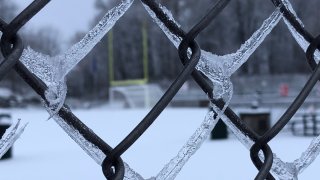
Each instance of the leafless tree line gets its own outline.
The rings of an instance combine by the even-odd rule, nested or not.
[[[150,82],[158,82],[166,80],[172,80],[180,71],[182,66],[179,62],[178,53],[157,25],[152,20],[141,5],[139,1],[135,1],[133,5],[114,27],[112,31],[112,42],[110,32],[102,40],[68,77],[69,94],[78,97],[88,94],[93,94],[103,97],[107,97],[110,77],[110,68],[113,69],[114,80],[136,79],[143,78],[143,58],[147,58],[149,79]],[[270,1],[262,0],[234,0],[212,23],[197,39],[203,49],[219,54],[224,54],[236,51],[244,41],[248,39],[251,35],[274,10],[275,8]],[[258,75],[304,73],[310,72],[305,60],[304,54],[292,37],[284,23],[280,22],[277,26],[253,55],[245,65],[237,72],[237,76],[246,75]],[[216,1],[208,0],[197,1],[193,0],[158,0],[171,11],[176,19],[186,31],[196,23]],[[22,32],[26,43],[36,50],[50,54],[56,54],[60,49],[55,30],[47,28],[34,32],[30,31]],[[308,0],[308,3],[300,0],[292,0],[295,9],[308,28],[315,36],[320,28],[319,12],[316,7],[320,7],[320,0]],[[92,25],[96,24],[101,16],[120,1],[96,0],[96,6],[98,13],[97,17],[92,20]],[[14,16],[15,6],[8,1],[0,0],[0,13],[2,18],[9,20]],[[148,56],[144,57],[143,52],[144,48],[142,31],[144,27],[147,33]],[[83,36],[85,32],[78,32],[70,42],[75,42]],[[110,67],[110,44],[112,47],[113,67]],[[10,82],[15,82],[16,76],[10,76]]]

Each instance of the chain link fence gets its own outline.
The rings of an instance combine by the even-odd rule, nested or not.
[[[93,30],[92,30],[66,54],[53,59],[59,62],[44,62],[50,58],[36,53],[32,54],[31,50],[24,50],[23,40],[19,36],[18,31],[51,0],[35,0],[8,24],[0,18],[1,44],[1,51],[5,59],[0,65],[0,78],[2,79],[11,69],[15,70],[32,89],[42,97],[46,108],[55,121],[66,131],[68,135],[86,151],[102,168],[104,174],[107,179],[143,179],[138,173],[134,171],[120,158],[150,126],[167,106],[187,79],[191,75],[211,102],[212,110],[208,113],[204,122],[181,150],[154,179],[174,179],[185,163],[196,151],[220,118],[223,120],[235,134],[239,140],[249,149],[252,161],[258,170],[256,180],[269,179],[297,179],[298,174],[310,165],[319,153],[319,141],[317,137],[302,156],[294,162],[284,162],[274,154],[268,144],[286,125],[300,107],[320,77],[320,70],[318,63],[320,57],[318,49],[320,42],[320,36],[314,37],[306,30],[288,0],[271,0],[276,9],[249,40],[233,55],[220,58],[201,50],[195,39],[227,6],[230,0],[219,0],[198,23],[188,31],[184,31],[166,8],[153,0],[141,0],[142,4],[156,23],[162,29],[173,44],[177,47],[181,63],[185,66],[178,76],[158,102],[126,138],[121,141],[116,147],[112,147],[98,136],[76,117],[64,102],[65,95],[64,90],[65,84],[64,77],[95,45],[94,41],[99,41],[104,35],[129,8],[134,0],[122,0],[119,5],[110,10]],[[299,94],[281,117],[267,132],[260,136],[251,130],[236,114],[228,105],[232,95],[232,84],[229,78],[250,56],[282,18],[294,37],[305,52],[308,63],[312,70],[312,74]],[[0,143],[0,150],[7,149],[2,147],[13,136],[18,127],[15,127],[13,133]],[[55,68],[64,71],[59,73],[53,72]]]

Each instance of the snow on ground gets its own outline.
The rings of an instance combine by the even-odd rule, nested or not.
[[[99,166],[87,155],[58,127],[53,120],[46,121],[48,114],[42,109],[31,109],[18,109],[10,110],[14,119],[20,118],[24,121],[30,122],[25,132],[14,146],[14,158],[9,160],[4,160],[0,161],[0,180],[40,179],[53,180],[104,180],[104,177]],[[189,108],[177,109],[170,108],[165,111],[156,121],[148,131],[123,155],[123,159],[134,169],[146,178],[150,177],[157,174],[161,170],[162,166],[170,160],[193,132],[200,124],[208,109]],[[257,172],[250,160],[249,153],[232,135],[228,140],[221,140],[215,141],[207,140],[197,153],[190,160],[183,169],[176,179],[181,180],[197,179],[202,180],[210,179],[225,180],[238,180],[253,179]],[[107,142],[114,147],[141,119],[147,112],[147,110],[118,110],[102,107],[89,110],[75,110],[74,113]],[[290,161],[299,156],[308,145],[312,138],[294,137],[288,134],[282,134],[270,143],[272,148],[281,158]],[[300,179],[317,179],[320,175],[317,169],[320,165],[320,160],[316,160],[300,177]]]

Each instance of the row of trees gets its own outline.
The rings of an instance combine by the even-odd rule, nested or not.
[[[101,97],[107,96],[110,77],[110,68],[113,68],[113,78],[117,80],[143,78],[143,59],[148,58],[148,72],[150,81],[155,82],[174,79],[182,68],[177,51],[157,25],[152,20],[139,1],[135,1],[133,5],[114,27],[112,31],[112,42],[110,34],[104,37],[88,56],[80,63],[68,77],[69,94],[75,96],[81,96],[85,94],[97,94]],[[227,7],[200,35],[197,39],[202,49],[219,54],[224,54],[236,51],[244,41],[248,39],[251,35],[275,9],[271,1],[259,0],[233,0]],[[292,37],[284,23],[280,22],[249,60],[237,73],[237,75],[253,75],[295,73],[305,73],[309,72],[304,54]],[[211,0],[196,1],[192,0],[157,0],[169,9],[185,31],[191,28],[216,2]],[[27,44],[38,51],[53,55],[60,51],[59,41],[56,30],[45,28],[37,31],[23,31],[22,35]],[[320,22],[316,19],[320,12],[315,9],[320,5],[318,0],[309,0],[308,3],[298,0],[292,0],[295,9],[306,25],[307,29],[316,34],[320,26]],[[119,1],[101,0],[96,0],[97,16],[92,22],[92,27],[111,8],[120,2]],[[0,16],[8,21],[14,17],[16,8],[10,1],[0,0]],[[16,76],[10,74],[9,81],[15,89],[19,89]],[[84,36],[85,32],[78,32],[70,42],[74,43]],[[110,67],[110,58],[114,58],[114,65]],[[147,37],[147,47],[142,41]],[[144,54],[147,49],[148,55]],[[143,31],[147,32],[145,37]]]
[[[116,80],[130,79],[135,78],[142,78],[143,74],[143,41],[142,30],[146,27],[148,40],[148,64],[150,81],[157,82],[165,80],[171,80],[175,78],[182,68],[177,51],[157,25],[152,20],[139,1],[135,1],[131,8],[126,13],[117,23],[112,31],[113,40],[111,44],[108,34],[102,40],[80,65],[77,71],[70,79],[78,79],[79,76],[83,78],[82,86],[91,91],[102,95],[106,95],[109,83],[109,77],[110,45],[113,46],[112,56],[115,62],[113,64],[113,75]],[[211,24],[211,25],[202,32],[197,39],[200,44],[202,49],[219,54],[231,53],[235,51],[260,27],[263,22],[275,9],[271,1],[259,0],[233,0],[228,6]],[[309,72],[304,53],[293,38],[285,24],[281,21],[258,49],[236,74],[239,75],[255,75],[305,73]],[[217,1],[207,0],[198,1],[190,0],[158,0],[169,9],[185,31],[189,29],[204,16],[210,7],[214,5]],[[320,22],[316,20],[320,12],[315,8],[309,7],[318,7],[320,2],[316,0],[311,0],[307,3],[297,0],[292,0],[295,9],[306,25],[307,29],[314,33],[320,28]],[[92,23],[96,24],[101,16],[118,3],[118,1],[96,0],[96,6],[99,13]],[[70,81],[69,85],[78,86],[80,82]]]
[[[129,11],[120,20],[113,29],[113,52],[115,61],[114,70],[116,79],[129,79],[133,77],[141,77],[142,73],[142,61],[143,55],[142,36],[141,32],[143,27],[147,27],[148,43],[149,74],[152,80],[171,79],[175,77],[181,68],[177,52],[165,36],[163,32],[153,23],[138,0],[133,5]],[[236,51],[244,41],[248,39],[252,34],[275,9],[273,5],[270,1],[260,0],[233,0],[230,4],[212,23],[208,28],[200,34],[198,41],[203,49],[219,54],[224,54]],[[238,72],[239,75],[269,74],[300,73],[304,73],[309,71],[305,62],[305,58],[301,49],[293,39],[284,23],[282,21],[273,31],[245,65]],[[182,26],[184,30],[190,29],[206,12],[216,1],[206,0],[199,1],[187,0],[177,0],[175,1],[163,0],[160,2],[165,5],[173,14],[175,18]],[[309,8],[320,6],[319,1],[315,0],[311,0],[307,3],[297,0],[293,2],[298,14],[302,18],[308,29],[312,32],[316,32],[320,24],[317,20],[319,13],[316,8]],[[94,61],[102,65],[100,68],[104,68],[104,72],[108,71],[108,61],[109,55],[108,46],[109,44],[107,35],[88,57],[89,63]],[[100,17],[119,1],[96,0],[97,9],[101,12],[94,21],[96,23]],[[104,77],[108,76],[105,72]],[[290,66],[286,65],[290,62]]]

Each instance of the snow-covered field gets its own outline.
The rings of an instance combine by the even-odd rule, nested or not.
[[[6,180],[36,179],[57,180],[101,180],[105,179],[99,166],[75,143],[67,136],[53,120],[46,121],[48,115],[44,109],[39,109],[32,108],[28,109],[18,109],[10,110],[14,119],[22,118],[22,120],[30,122],[22,136],[14,146],[14,159],[0,161],[0,180]],[[191,109],[176,109],[170,108],[165,110],[148,131],[123,155],[123,159],[134,169],[146,178],[156,175],[161,169],[177,152],[193,132],[200,124],[208,109],[189,108]],[[177,180],[204,180],[208,179],[227,180],[242,180],[253,179],[257,172],[249,157],[249,151],[231,135],[230,139],[213,141],[208,139],[196,154],[189,161],[178,176]],[[147,112],[147,110],[130,110],[109,109],[105,107],[101,107],[89,110],[76,110],[73,112],[107,142],[114,147],[141,119]],[[291,161],[298,157],[301,153],[308,145],[312,138],[298,137],[294,137],[289,134],[282,134],[270,143],[274,152],[287,161]],[[320,176],[318,168],[320,165],[320,160],[316,160],[311,166],[304,171],[299,177],[306,180],[315,179]]]

